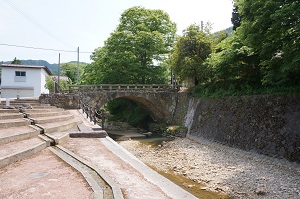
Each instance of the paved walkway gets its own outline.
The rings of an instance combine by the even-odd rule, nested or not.
[[[196,198],[167,179],[158,174],[138,160],[131,154],[109,138],[92,139],[86,138],[70,138],[63,146],[73,152],[77,155],[89,161],[103,171],[112,179],[117,183],[122,190],[124,197],[130,199],[151,198]],[[53,198],[57,199],[62,198],[93,198],[93,192],[81,174],[53,154],[49,149],[46,149],[30,157],[9,165],[0,169],[0,198]],[[95,126],[82,117],[83,124],[90,127]],[[70,110],[69,112],[78,116],[83,115],[77,110]],[[71,129],[72,132],[77,129]]]
[[[59,199],[72,198],[76,199],[89,198],[93,198],[93,193],[89,186],[81,175],[71,167],[61,160],[46,148],[45,150],[31,157],[10,165],[1,169],[0,170],[0,198],[9,198],[13,199],[17,198],[28,199],[36,198],[43,199]]]

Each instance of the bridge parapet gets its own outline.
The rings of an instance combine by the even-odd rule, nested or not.
[[[177,91],[178,89],[172,85],[162,84],[100,84],[96,85],[73,85],[69,86],[69,90],[65,92],[72,93],[85,92],[96,91],[100,91],[104,90],[109,91],[109,90],[114,91],[118,90],[121,91],[141,91],[154,92],[158,92],[162,91],[164,92]]]
[[[121,98],[137,102],[138,103],[143,106],[146,111],[150,114],[154,121],[166,122],[170,123],[172,120],[176,109],[177,101],[178,89],[174,85],[158,84],[101,84],[97,85],[74,85],[69,87],[69,89],[60,94],[41,95],[40,101],[47,102],[53,105],[66,108],[76,108],[80,107],[84,104],[92,109],[90,110],[95,110],[96,107],[101,107],[110,101],[115,100],[113,99]]]

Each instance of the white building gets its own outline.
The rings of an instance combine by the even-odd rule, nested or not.
[[[43,93],[48,94],[49,90],[45,88],[46,81],[46,77],[52,75],[52,74],[47,67],[43,66],[20,65],[14,64],[1,64],[2,71],[1,80],[1,98],[34,97],[39,97]]]

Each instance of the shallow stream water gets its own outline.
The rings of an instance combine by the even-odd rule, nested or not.
[[[228,196],[221,193],[209,191],[204,187],[207,187],[203,184],[198,183],[182,175],[175,174],[171,169],[167,172],[161,171],[156,169],[155,167],[148,165],[150,167],[157,172],[170,180],[179,186],[192,194],[197,197],[203,199],[230,199],[232,198]],[[137,140],[145,145],[149,145],[153,147],[158,147],[165,142],[172,140],[172,138],[164,137],[160,135],[155,134],[151,134],[153,135],[142,137],[132,138],[130,139]],[[108,132],[109,136],[114,139],[118,139],[121,135],[111,134]]]

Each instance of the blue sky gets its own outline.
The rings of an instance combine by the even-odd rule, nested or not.
[[[221,30],[231,26],[232,0],[71,0],[0,0],[0,61],[8,61],[13,60],[15,56],[19,59],[42,59],[52,63],[58,63],[58,53],[61,53],[61,62],[65,62],[77,60],[77,56],[76,52],[71,52],[39,50],[2,45],[3,44],[41,48],[74,51],[79,47],[81,52],[92,52],[97,48],[103,45],[103,43],[115,29],[119,22],[120,15],[127,9],[134,6],[141,6],[150,9],[159,9],[163,10],[169,14],[172,21],[176,23],[179,35],[186,28],[193,23],[200,24],[201,21],[213,23],[213,31]],[[80,53],[80,61],[89,62],[90,53]]]

